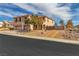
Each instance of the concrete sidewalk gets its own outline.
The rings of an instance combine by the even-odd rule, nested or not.
[[[8,35],[21,37],[34,38],[34,39],[45,40],[51,41],[60,42],[72,44],[76,44],[79,45],[79,41],[77,40],[78,41],[74,40],[61,39],[52,38],[44,37],[40,37],[28,35],[25,35],[21,33],[14,31],[0,31],[0,34]]]

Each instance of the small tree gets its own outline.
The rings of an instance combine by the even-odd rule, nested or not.
[[[30,24],[31,22],[31,20],[27,19],[26,21],[25,19],[25,24]]]
[[[32,16],[31,23],[31,24],[35,25],[38,24],[38,20],[36,19],[39,19],[35,16]]]
[[[29,19],[25,19],[25,21],[24,21],[27,27],[27,31],[30,31],[29,25],[30,26],[29,24],[31,24],[31,20]]]
[[[68,29],[72,29],[73,28],[73,24],[71,20],[70,19],[67,23],[66,28]]]
[[[38,17],[33,15],[31,20],[31,24],[32,24],[38,29],[39,28],[38,24],[39,26],[39,21]]]

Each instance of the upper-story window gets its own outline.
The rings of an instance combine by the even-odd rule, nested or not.
[[[19,17],[19,22],[21,22],[21,17]]]
[[[23,17],[26,19],[27,19],[27,17]]]

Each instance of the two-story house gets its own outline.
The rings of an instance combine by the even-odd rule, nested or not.
[[[14,17],[14,21],[16,24],[15,29],[20,30],[28,30],[26,29],[33,30],[41,30],[45,28],[50,26],[54,26],[55,23],[54,20],[51,19],[46,16],[42,16],[32,15],[23,15],[25,16],[20,16]],[[28,23],[28,20],[33,21],[30,23]],[[34,22],[34,23],[33,24],[33,22]]]

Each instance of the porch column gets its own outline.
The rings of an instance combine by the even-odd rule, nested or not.
[[[22,30],[24,30],[24,18],[22,16],[21,19]]]

